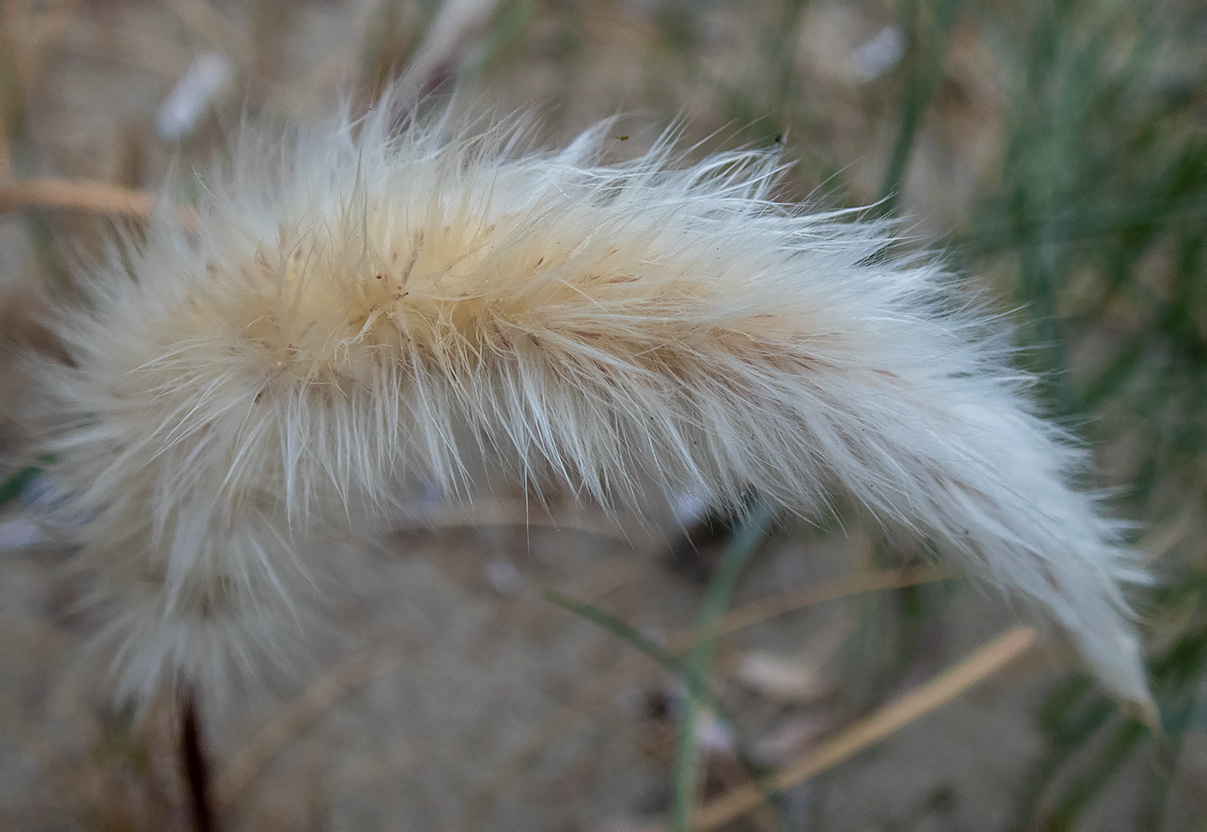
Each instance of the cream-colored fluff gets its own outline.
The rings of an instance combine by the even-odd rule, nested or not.
[[[164,209],[141,242],[115,245],[102,264],[81,275],[90,302],[61,316],[58,330],[75,363],[43,367],[39,414],[54,496],[46,508],[82,549],[82,562],[95,575],[126,691],[144,697],[175,681],[211,687],[270,665],[304,629],[314,573],[337,559],[338,542],[383,523],[425,482],[468,498],[502,480],[570,487],[583,499],[640,511],[673,493],[733,507],[750,488],[804,515],[844,492],[884,523],[927,539],[974,574],[1043,609],[1070,633],[1102,680],[1126,700],[1149,701],[1138,641],[1125,613],[1120,584],[1138,574],[1117,526],[1071,484],[1086,458],[1062,433],[1033,414],[1026,378],[1008,367],[1008,339],[931,261],[883,258],[892,227],[770,202],[779,162],[773,153],[743,150],[685,165],[665,141],[633,162],[602,164],[610,127],[597,125],[560,152],[527,152],[516,128],[457,126],[451,117],[397,127],[384,107],[366,116],[272,137],[248,128],[202,192],[193,229]]]

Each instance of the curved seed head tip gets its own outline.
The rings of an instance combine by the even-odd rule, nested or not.
[[[1160,735],[1164,733],[1157,705],[1148,686],[1144,665],[1141,641],[1131,629],[1118,629],[1112,638],[1105,636],[1092,642],[1081,639],[1081,651],[1110,694],[1122,704],[1128,716],[1141,722],[1155,734]]]
[[[118,246],[82,279],[91,297],[86,308],[62,312],[59,332],[72,361],[43,367],[38,425],[59,496],[49,511],[75,537],[109,607],[126,687],[145,696],[173,679],[249,674],[274,656],[309,617],[304,601],[350,528],[370,533],[424,487],[469,498],[509,478],[539,490],[568,484],[581,499],[642,511],[689,493],[708,505],[737,507],[750,488],[802,514],[844,491],[882,522],[931,539],[943,553],[1060,622],[1113,691],[1145,702],[1147,687],[1120,586],[1137,568],[1116,524],[1073,485],[1086,454],[1033,411],[1025,378],[1008,366],[1008,335],[932,262],[885,260],[894,227],[768,201],[780,164],[776,152],[723,152],[690,165],[672,153],[670,137],[634,161],[605,165],[609,125],[591,128],[562,151],[521,151],[518,127],[461,127],[450,115],[398,127],[385,105],[359,121],[343,119],[282,139],[249,129],[238,138],[228,167],[213,173],[188,230],[165,210],[141,242]]]

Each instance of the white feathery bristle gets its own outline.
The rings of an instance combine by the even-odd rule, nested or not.
[[[685,493],[717,507],[739,508],[749,489],[805,515],[844,492],[886,525],[927,539],[974,574],[1043,610],[1068,631],[1106,686],[1133,703],[1150,703],[1138,642],[1120,585],[1142,574],[1115,523],[1073,485],[1087,454],[1033,411],[1026,377],[1010,368],[1008,337],[933,261],[884,258],[894,228],[840,214],[815,214],[768,200],[781,164],[771,151],[730,151],[687,165],[665,139],[633,162],[602,163],[610,124],[593,127],[560,152],[521,151],[520,128],[460,126],[452,116],[398,125],[384,105],[368,115],[276,136],[244,128],[228,166],[211,176],[188,229],[165,207],[140,242],[124,242],[80,278],[90,296],[85,308],[62,313],[58,330],[73,363],[42,368],[39,426],[57,497],[47,506],[97,579],[125,691],[145,697],[177,681],[212,687],[270,664],[305,625],[316,578],[352,530],[371,532],[427,486],[467,499],[509,479],[533,489],[568,486],[582,499],[641,512]]]

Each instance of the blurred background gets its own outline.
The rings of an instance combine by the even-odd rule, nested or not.
[[[1165,736],[1160,741],[1105,699],[1057,642],[1002,655],[1016,618],[1006,605],[841,516],[775,529],[735,573],[725,527],[700,528],[691,545],[569,504],[529,513],[522,498],[457,509],[433,505],[422,528],[400,529],[380,550],[349,555],[347,589],[330,603],[344,636],[277,691],[220,709],[201,707],[214,803],[223,829],[577,830],[615,832],[687,827],[673,787],[685,776],[677,737],[687,724],[701,759],[694,828],[745,830],[1207,830],[1207,563],[1203,517],[1207,428],[1207,5],[1191,0],[980,0],[693,2],[689,0],[302,0],[0,1],[0,610],[0,827],[15,829],[192,829],[172,713],[157,708],[144,724],[113,704],[104,679],[75,660],[90,630],[83,583],[22,513],[38,483],[11,421],[24,387],[19,350],[56,348],[37,325],[44,293],[72,292],[75,271],[120,224],[135,234],[167,172],[206,168],[244,117],[279,123],[323,117],[346,95],[360,108],[403,71],[417,93],[464,91],[457,106],[477,112],[535,111],[540,141],[555,143],[617,113],[616,154],[637,153],[678,119],[690,154],[779,143],[791,166],[778,195],[828,208],[865,206],[904,218],[905,249],[939,249],[1018,329],[1021,365],[1041,375],[1045,408],[1098,449],[1095,487],[1107,490],[1161,581],[1139,601]],[[698,622],[721,626],[714,654],[686,651]],[[705,672],[707,694],[691,699],[688,666]],[[728,609],[701,604],[736,579]]]

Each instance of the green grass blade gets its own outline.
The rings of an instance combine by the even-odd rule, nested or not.
[[[691,807],[694,803],[699,759],[697,726],[704,683],[710,672],[715,650],[715,638],[708,638],[727,609],[737,581],[759,546],[774,516],[774,509],[763,500],[759,500],[741,521],[728,542],[707,590],[698,619],[698,630],[706,639],[692,648],[687,659],[689,694],[685,702],[675,762],[672,807],[669,828],[674,832],[688,832]]]
[[[34,478],[40,473],[41,469],[33,465],[23,468],[0,484],[0,508],[4,507],[10,501],[18,497]]]
[[[914,0],[907,15],[907,54],[913,53],[915,69],[908,80],[895,142],[881,190],[882,200],[878,207],[883,214],[891,214],[898,205],[904,177],[923,117],[941,77],[951,37],[963,0],[940,0],[925,40],[918,35],[921,30],[921,2]]]

